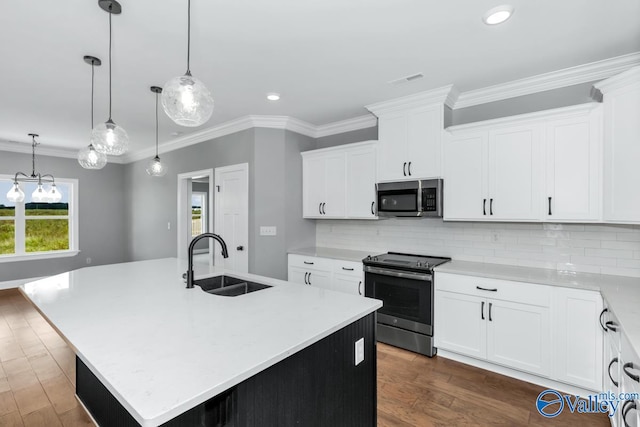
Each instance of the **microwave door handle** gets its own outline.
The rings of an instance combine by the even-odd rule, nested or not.
[[[417,209],[418,215],[421,215],[423,211],[423,207],[422,203],[423,201],[422,182],[423,181],[419,180],[418,183],[417,203]]]

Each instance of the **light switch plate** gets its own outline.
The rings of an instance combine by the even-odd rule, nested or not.
[[[364,361],[364,338],[362,338],[355,342],[355,364],[356,366],[362,362]]]
[[[261,226],[260,229],[260,235],[263,236],[275,236],[277,233],[277,227],[275,226]]]

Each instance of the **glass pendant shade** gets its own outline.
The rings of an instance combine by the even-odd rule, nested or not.
[[[60,201],[62,198],[62,194],[58,191],[56,186],[54,182],[47,194],[48,201],[52,203],[56,203]]]
[[[24,193],[17,182],[15,182],[11,189],[9,191],[6,196],[7,196],[8,201],[14,203],[18,203],[23,202],[25,198],[25,194]]]
[[[78,161],[81,166],[85,169],[90,169],[95,170],[102,169],[107,163],[107,155],[96,150],[94,146],[91,144],[78,152]]]
[[[107,122],[98,124],[92,131],[91,139],[91,143],[97,151],[108,155],[112,155],[116,156],[124,154],[128,150],[129,140],[127,132],[110,119]]]
[[[201,81],[188,74],[182,76],[173,78],[164,85],[162,95],[162,105],[165,112],[174,122],[181,126],[192,127],[200,126],[208,121],[212,114],[214,106],[214,101],[210,92]]]
[[[153,177],[163,177],[167,172],[167,167],[163,164],[158,156],[150,160],[147,164],[146,170],[147,174]]]
[[[38,184],[37,188],[36,188],[32,194],[32,201],[36,203],[42,203],[47,202],[49,201],[48,197],[47,192],[44,191],[42,184]]]

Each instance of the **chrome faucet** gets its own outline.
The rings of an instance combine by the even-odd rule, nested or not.
[[[186,273],[186,278],[187,288],[194,288],[193,254],[194,248],[196,243],[204,238],[212,238],[220,243],[222,250],[222,255],[224,258],[228,258],[228,254],[227,247],[225,242],[219,235],[212,233],[204,233],[195,237],[191,242],[188,249],[188,269]]]

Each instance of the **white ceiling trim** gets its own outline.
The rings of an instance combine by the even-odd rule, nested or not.
[[[420,107],[429,104],[433,104],[442,103],[452,107],[458,97],[458,92],[453,85],[448,85],[442,87],[405,96],[365,106],[366,109],[377,115],[399,111],[414,107]]]
[[[615,76],[605,80],[594,84],[594,88],[602,92],[603,93],[607,93],[632,84],[636,85],[640,84],[640,66],[635,67]]]
[[[64,158],[77,159],[78,150],[65,148],[54,148],[38,145],[35,152],[36,158],[41,155],[44,156],[48,156]],[[0,151],[13,152],[18,153],[31,154],[32,152],[31,142],[0,141]],[[120,164],[126,163],[123,157],[108,156],[108,162]]]
[[[620,56],[534,76],[488,87],[461,93],[453,108],[458,109],[516,97],[560,88],[607,78],[625,71],[632,67],[640,65],[640,52]]]

